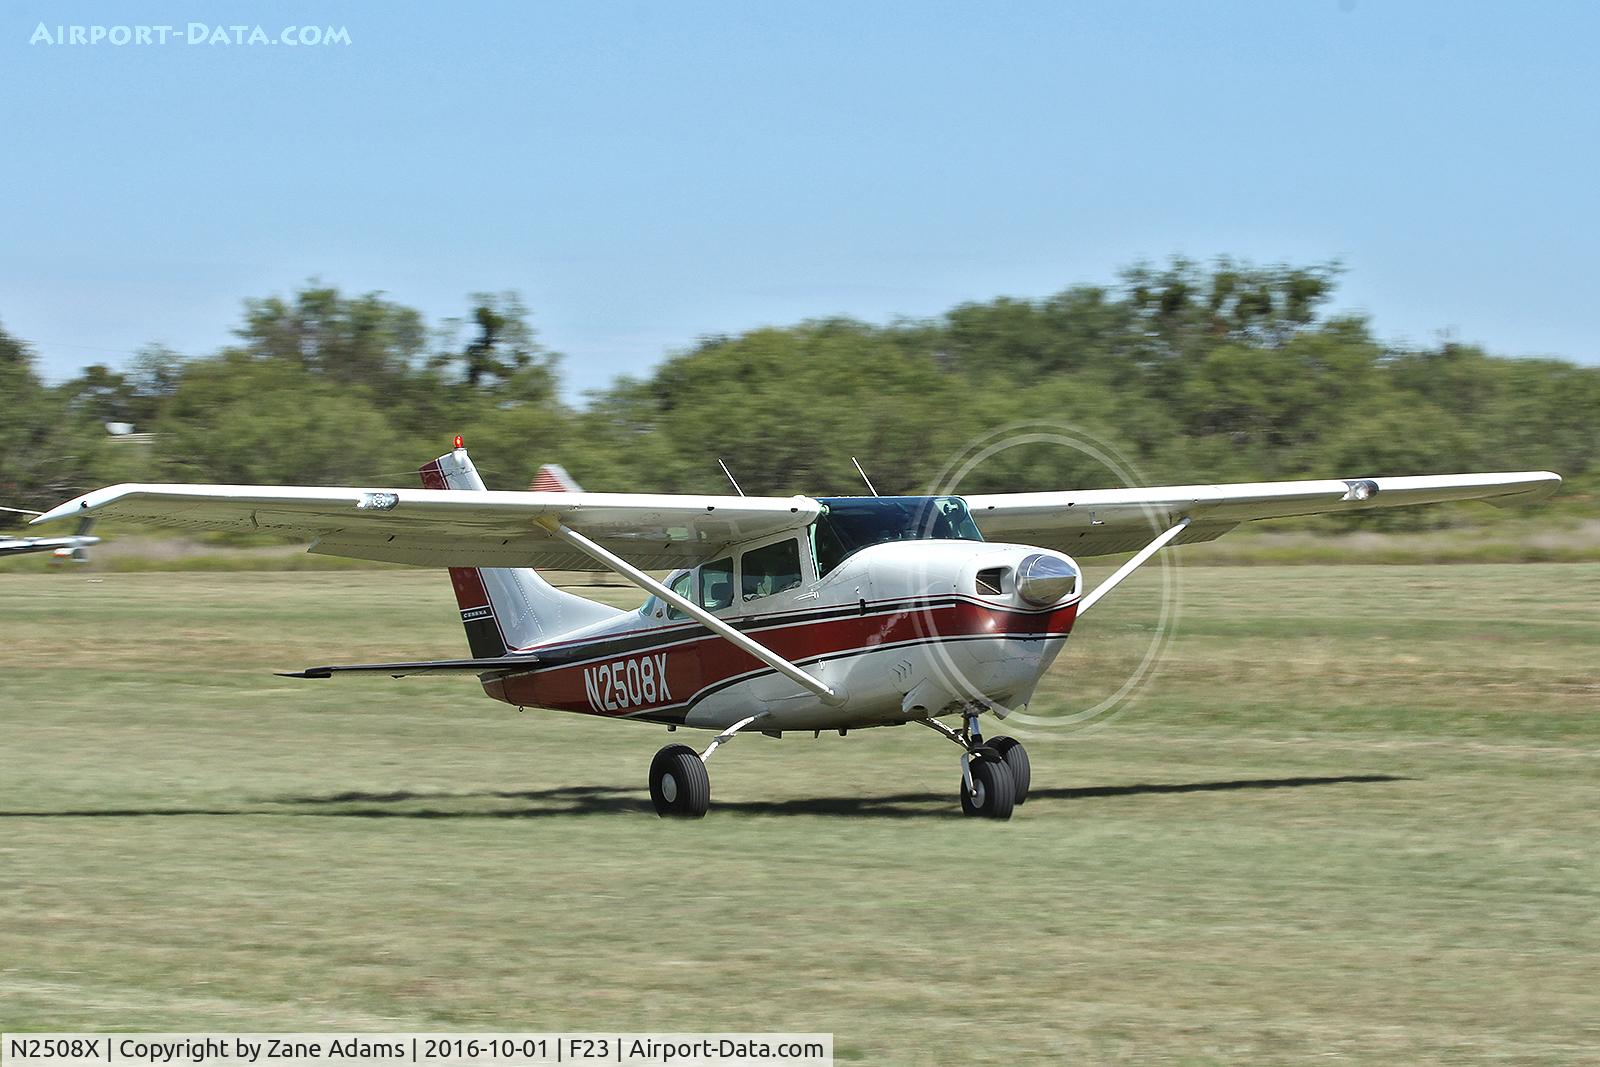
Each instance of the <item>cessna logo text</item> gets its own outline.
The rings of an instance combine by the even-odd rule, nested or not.
[[[637,658],[613,661],[584,669],[584,681],[587,698],[594,711],[614,711],[666,702],[672,699],[667,680],[666,652]]]

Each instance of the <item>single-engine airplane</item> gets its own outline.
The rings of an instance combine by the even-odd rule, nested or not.
[[[73,536],[46,538],[18,538],[0,535],[0,559],[21,555],[50,551],[56,559],[67,560],[77,563],[87,562],[86,547],[100,542],[98,537],[88,536],[87,532],[93,521],[86,519],[80,522],[78,533]],[[32,510],[7,507],[0,507],[0,512],[34,516],[43,514]]]
[[[706,763],[718,748],[746,729],[768,734],[922,724],[961,746],[960,801],[966,814],[1006,820],[1027,797],[1031,776],[1027,752],[1014,737],[984,737],[979,717],[1024,707],[1082,616],[1164,546],[1210,541],[1249,520],[1472,499],[1503,505],[1542,499],[1558,489],[1560,476],[1542,471],[955,496],[788,498],[579,492],[562,470],[546,468],[531,492],[487,491],[459,437],[453,450],[420,468],[423,489],[159,484],[119,484],[64,503],[35,522],[91,515],[212,530],[263,530],[310,539],[311,553],[448,568],[471,653],[465,659],[317,666],[287,675],[306,679],[365,671],[400,676],[455,672],[476,675],[487,694],[508,704],[718,731],[703,751],[673,743],[657,752],[648,774],[651,799],[660,816],[703,816],[711,798]],[[612,571],[649,594],[638,610],[617,609],[553,587],[534,568]],[[1093,590],[1085,592],[1075,556],[1136,553]],[[670,570],[660,582],[645,570]]]

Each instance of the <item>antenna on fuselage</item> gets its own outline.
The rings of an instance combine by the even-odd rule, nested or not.
[[[869,478],[856,457],[852,456],[851,459],[853,464],[867,486],[872,496],[877,497],[878,495]]]
[[[724,462],[719,458],[717,461],[719,466],[732,484],[736,491],[741,497],[745,496],[744,492],[737,482]]]

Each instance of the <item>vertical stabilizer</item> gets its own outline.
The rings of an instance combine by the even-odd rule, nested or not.
[[[557,464],[546,464],[541,467],[529,487],[530,491],[545,492],[583,492],[582,488],[562,466]]]
[[[491,658],[547,641],[619,614],[619,610],[555,588],[530,568],[449,568],[450,575],[473,658]],[[481,490],[485,487],[465,449],[460,447],[420,468],[422,486],[433,489]]]

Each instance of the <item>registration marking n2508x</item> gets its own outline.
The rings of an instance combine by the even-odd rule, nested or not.
[[[587,700],[595,712],[622,710],[668,702],[672,699],[667,678],[666,653],[614,660],[584,669],[584,682]]]

